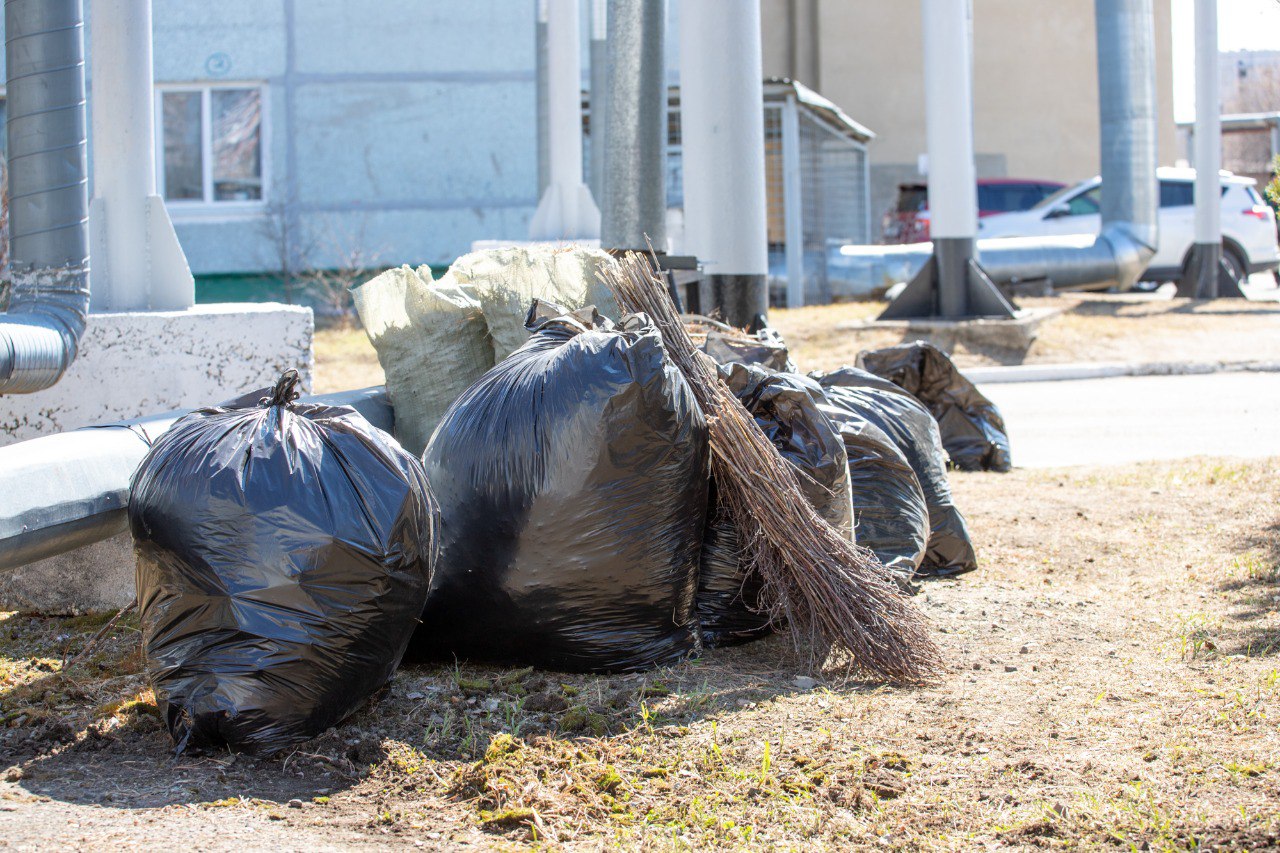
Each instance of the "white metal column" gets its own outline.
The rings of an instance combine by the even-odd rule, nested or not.
[[[90,206],[92,307],[96,310],[182,310],[194,304],[194,282],[162,200],[156,195],[155,110],[152,59],[151,0],[93,0],[90,33],[92,84],[90,100],[93,141],[93,173],[94,195]]]
[[[582,70],[579,36],[579,0],[548,0],[548,66],[547,75],[549,183],[530,224],[530,236],[534,239],[550,240],[567,239],[596,239],[600,233],[600,214],[596,204],[583,180],[582,161],[581,86]]]
[[[974,239],[977,233],[977,209],[972,107],[972,12],[970,0],[922,0],[926,126],[930,230],[933,238]]]
[[[1221,177],[1221,140],[1217,11],[1217,0],[1195,0],[1196,131],[1193,138],[1195,178],[1195,242],[1202,244],[1220,244],[1222,239],[1220,217]]]
[[[1221,118],[1216,0],[1195,0],[1195,75],[1196,109],[1195,130],[1192,140],[1193,162],[1196,172],[1194,241],[1183,278],[1179,283],[1178,295],[1202,298],[1242,295],[1229,268],[1223,263],[1221,223]]]
[[[762,60],[759,0],[699,0],[682,4],[680,27],[681,114],[686,247],[702,261],[716,302],[730,322],[742,325],[767,312],[767,249]]]
[[[803,196],[798,107],[794,96],[789,95],[783,105],[780,118],[783,191],[785,256],[786,278],[786,304],[788,308],[803,307],[805,297],[803,221]]]

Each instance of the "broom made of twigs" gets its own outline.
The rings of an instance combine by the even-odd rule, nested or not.
[[[926,619],[904,596],[873,553],[854,544],[823,520],[803,495],[793,467],[787,463],[720,377],[715,362],[695,347],[681,321],[663,283],[643,256],[630,252],[597,273],[626,311],[646,314],[658,327],[670,357],[687,379],[708,422],[713,476],[720,496],[739,532],[744,563],[762,578],[761,608],[771,619],[794,633],[798,648],[807,648],[811,665],[819,669],[829,658],[850,674],[899,682],[920,682],[939,672],[943,655],[930,636]]]

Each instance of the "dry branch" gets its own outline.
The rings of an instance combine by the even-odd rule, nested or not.
[[[798,646],[809,649],[811,666],[820,667],[833,651],[840,666],[851,674],[900,682],[923,682],[940,671],[943,656],[931,637],[926,619],[897,588],[889,574],[869,550],[857,546],[823,520],[803,496],[794,471],[719,377],[715,362],[695,348],[664,287],[644,257],[631,252],[599,274],[626,311],[647,314],[660,331],[670,357],[689,382],[709,425],[713,474],[720,495],[739,531],[745,563],[763,578],[762,606],[774,623],[793,632]]]

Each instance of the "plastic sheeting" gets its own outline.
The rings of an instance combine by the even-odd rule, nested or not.
[[[720,367],[721,376],[781,454],[801,475],[798,479],[807,499],[828,523],[852,538],[854,514],[850,490],[850,471],[843,439],[822,408],[826,400],[819,385],[806,377],[772,371],[762,366],[733,363]],[[758,612],[761,578],[741,563],[739,531],[713,494],[703,549],[698,592],[698,613],[704,641],[709,645],[724,645],[753,639],[770,632],[768,617]]]
[[[529,341],[483,377],[451,407],[426,450],[424,462],[442,511],[442,550],[418,633],[409,653],[415,658],[460,658],[571,671],[634,671],[676,661],[694,649],[696,622],[694,600],[706,510],[709,463],[707,427],[687,382],[666,356],[660,334],[643,315],[627,318],[619,329],[590,308],[568,314],[556,306],[535,302],[527,318]]]
[[[1006,427],[998,408],[961,374],[947,355],[931,343],[917,342],[861,353],[858,358],[859,367],[898,385],[924,403],[939,424],[942,442],[952,464],[960,470],[1008,472],[1011,468],[1010,447]]]
[[[895,443],[914,471],[925,497],[930,521],[928,547],[918,573],[926,575],[954,575],[976,569],[976,557],[963,515],[953,502],[946,470],[945,456],[936,422],[924,405],[900,388],[885,380],[859,369],[846,368],[818,377],[831,405],[846,409],[876,426]]]
[[[780,372],[794,372],[796,366],[790,361],[788,349],[776,332],[748,337],[745,333],[727,334],[715,328],[707,333],[705,341],[700,349],[721,365],[734,363],[755,364]]]
[[[274,389],[188,415],[159,437],[133,477],[128,511],[138,559],[137,586],[149,672],[160,710],[179,753],[188,747],[226,748],[265,756],[299,744],[342,720],[392,677],[415,626],[427,593],[435,544],[435,506],[421,465],[392,439],[348,407],[293,402],[298,374],[291,371]]]

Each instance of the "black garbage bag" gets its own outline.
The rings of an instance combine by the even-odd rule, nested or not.
[[[731,363],[720,368],[721,376],[784,458],[796,468],[801,489],[813,507],[832,526],[852,537],[854,513],[850,492],[850,473],[844,440],[822,409],[826,401],[821,388],[807,377],[773,371],[759,365]],[[713,487],[703,548],[698,593],[698,612],[704,644],[725,645],[755,639],[770,632],[769,619],[758,611],[762,579],[740,561],[740,540],[736,526],[715,496]]]
[[[619,329],[589,307],[570,314],[553,305],[535,301],[528,316],[529,341],[472,385],[449,409],[425,451],[424,462],[442,512],[442,549],[418,633],[409,651],[412,658],[459,658],[570,671],[637,671],[678,660],[695,648],[697,567],[705,519],[709,461],[707,426],[685,379],[666,356],[660,334],[642,314],[627,318]]]
[[[392,677],[422,611],[435,553],[436,509],[421,463],[352,408],[295,402],[298,373],[289,370],[274,390],[189,414],[158,438],[133,477],[128,511],[137,557],[137,591],[149,672],[161,713],[177,749],[206,747],[268,755],[299,744],[343,720]]]
[[[946,470],[946,455],[941,443],[937,423],[924,405],[902,389],[865,371],[848,367],[817,377],[831,405],[846,409],[862,417],[877,427],[895,443],[914,471],[928,506],[930,529],[927,551],[918,571],[919,575],[954,575],[976,569],[976,557],[964,518],[953,502]]]
[[[901,387],[925,404],[939,424],[942,442],[954,466],[960,470],[1007,472],[1011,469],[1010,448],[1006,427],[998,408],[977,389],[955,366],[948,356],[935,346],[923,341],[860,353],[858,366]]]
[[[857,543],[873,551],[883,564],[902,580],[910,580],[919,568],[926,553],[930,527],[928,507],[919,481],[912,467],[895,442],[884,431],[848,405],[838,406],[827,403],[820,407],[838,429],[846,447],[851,483]]]
[[[768,327],[749,337],[746,333],[723,331],[712,328],[707,334],[704,342],[700,349],[722,365],[733,363],[756,364],[781,372],[795,372],[795,365],[790,361],[788,348],[778,332]]]

